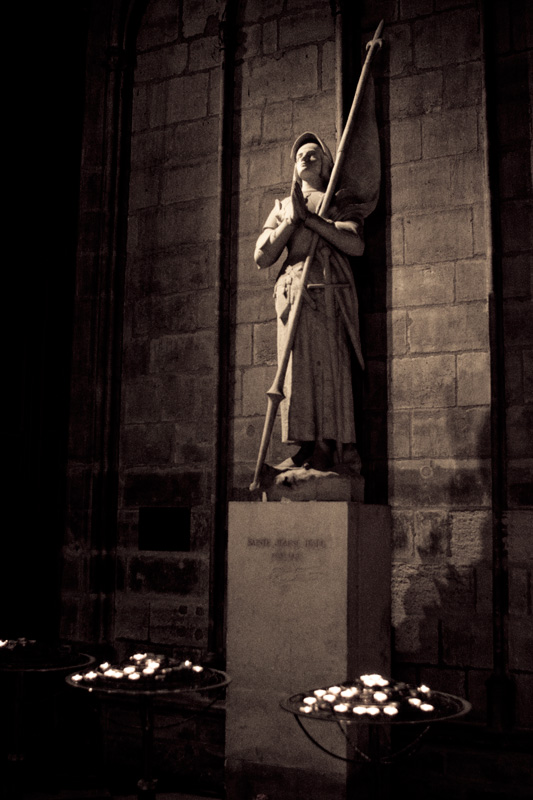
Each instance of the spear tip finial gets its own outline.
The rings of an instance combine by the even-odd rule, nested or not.
[[[367,42],[366,48],[367,50],[374,46],[381,47],[382,44],[381,35],[384,25],[384,19],[382,19],[379,24],[376,30],[372,39]]]

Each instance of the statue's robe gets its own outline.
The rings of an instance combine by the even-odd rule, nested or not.
[[[352,384],[351,347],[362,368],[363,364],[359,334],[358,302],[352,270],[348,258],[320,237],[305,285],[324,284],[324,288],[306,288],[283,389],[285,397],[280,406],[283,441],[289,443],[330,439],[340,444],[356,443]],[[288,254],[275,285],[274,295],[278,325],[278,364],[285,347],[306,257],[314,234],[302,225],[295,230],[288,244]],[[362,238],[363,226],[357,207],[347,198],[330,207],[326,219],[341,223],[344,229]],[[277,201],[263,228],[277,229],[284,217],[284,209],[290,198]],[[324,193],[314,191],[307,199],[308,209],[316,213]],[[343,288],[334,289],[333,284],[342,284]]]

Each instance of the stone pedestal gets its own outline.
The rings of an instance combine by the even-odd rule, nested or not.
[[[227,800],[252,800],[261,793],[273,800],[340,800],[346,796],[347,764],[323,753],[306,738],[291,714],[280,709],[279,701],[294,693],[332,684],[369,672],[390,675],[390,517],[388,507],[349,502],[233,502],[229,509],[227,656],[227,670],[233,681],[228,690],[226,733]],[[324,747],[346,756],[346,742],[335,724],[305,720],[305,725]]]

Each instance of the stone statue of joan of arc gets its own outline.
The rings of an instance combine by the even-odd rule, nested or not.
[[[278,360],[285,347],[296,293],[301,287],[302,270],[315,232],[320,237],[307,278],[302,306],[283,388],[284,398],[281,403],[282,441],[300,446],[296,453],[276,466],[278,470],[308,467],[322,471],[331,469],[338,463],[357,459],[350,348],[363,368],[359,331],[358,302],[352,270],[348,257],[362,255],[364,247],[361,207],[346,188],[337,191],[324,219],[318,213],[333,165],[332,153],[318,135],[307,131],[296,139],[291,152],[295,166],[291,194],[275,204],[256,243],[254,258],[258,268],[270,267],[287,248],[287,256],[276,281],[274,291],[278,337]]]

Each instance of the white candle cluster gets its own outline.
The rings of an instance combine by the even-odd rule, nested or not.
[[[337,685],[315,689],[300,700],[299,712],[306,714],[317,712],[330,712],[341,715],[345,718],[369,716],[373,719],[383,715],[383,719],[396,717],[413,719],[413,714],[428,714],[436,709],[428,700],[432,692],[425,684],[416,688],[403,683],[394,683],[378,674],[366,674],[347,684]]]
[[[368,675],[362,675],[360,678],[364,685],[371,688],[377,686],[383,687],[389,685],[389,681],[378,674],[372,674]]]
[[[5,648],[5,650],[14,651],[20,651],[21,647],[23,649],[36,645],[37,641],[32,639],[28,639],[23,637],[16,639],[0,639],[0,648]]]
[[[78,673],[71,676],[73,683],[108,686],[115,684],[124,686],[129,682],[137,682],[141,681],[143,685],[148,681],[149,687],[154,682],[167,682],[179,685],[180,682],[193,685],[197,679],[193,675],[199,676],[205,669],[200,665],[193,664],[190,660],[181,661],[164,656],[138,652],[132,655],[127,662],[121,665],[113,665],[107,661],[102,663],[96,668],[83,673]]]

